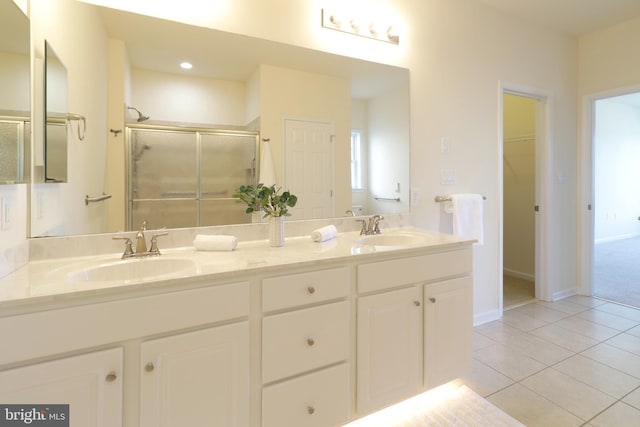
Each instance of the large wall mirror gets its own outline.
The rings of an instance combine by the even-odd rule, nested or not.
[[[13,184],[29,181],[29,144],[31,131],[30,72],[30,35],[29,20],[13,1],[1,1],[0,6],[0,184]]]
[[[40,218],[31,213],[33,237],[110,232],[127,230],[127,213],[140,189],[131,189],[131,174],[146,169],[154,171],[152,184],[160,188],[161,181],[152,162],[163,152],[174,153],[174,158],[184,157],[184,150],[176,138],[158,142],[154,132],[148,139],[128,140],[127,136],[159,131],[172,135],[185,129],[193,131],[259,132],[254,169],[245,166],[240,173],[260,179],[260,156],[268,145],[276,183],[295,192],[313,190],[318,182],[331,199],[328,210],[300,209],[290,219],[346,216],[348,209],[363,214],[408,212],[409,204],[409,70],[224,32],[174,22],[70,0],[33,0],[32,8],[53,7],[66,31],[64,43],[57,39],[56,51],[63,53],[69,76],[69,110],[81,112],[87,119],[87,137],[81,144],[69,139],[68,183],[50,188],[34,187],[31,204]],[[179,186],[173,172],[169,191],[156,191],[163,204],[147,210],[152,228],[180,226],[163,222],[162,212],[169,201],[195,196],[204,199],[214,194],[228,198],[233,189],[218,187],[206,195]],[[325,163],[312,153],[295,151],[292,141],[302,134],[310,146],[321,132],[329,143]],[[225,139],[220,153],[207,154],[212,163],[199,168],[220,167],[216,160],[230,154],[232,143]],[[57,28],[43,17],[32,24],[46,27],[36,32],[46,39]],[[310,185],[299,190],[297,172],[306,170]],[[241,212],[227,223],[250,223],[251,217]],[[178,67],[185,60],[194,65],[189,71]],[[158,168],[166,168],[166,160],[159,160]],[[85,203],[85,196],[101,201]],[[295,164],[290,159],[309,157]],[[46,228],[32,222],[47,222]],[[204,143],[196,138],[194,147]],[[55,199],[64,203],[46,202]]]

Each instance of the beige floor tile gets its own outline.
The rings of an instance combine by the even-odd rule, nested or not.
[[[591,338],[599,341],[603,341],[612,337],[620,333],[620,331],[606,326],[595,323],[577,316],[573,316],[554,323],[556,325],[574,332]]]
[[[514,383],[514,381],[497,371],[479,361],[474,359],[471,372],[467,375],[457,381],[469,387],[475,392],[483,397],[485,397],[509,386]]]
[[[638,323],[632,320],[613,314],[603,311],[601,311],[597,308],[580,314],[576,317],[582,318],[620,331],[625,331],[637,325]]]
[[[552,323],[567,317],[571,315],[564,312],[552,309],[547,306],[536,303],[532,304],[527,304],[512,310],[523,313],[535,319],[543,321],[548,323]]]
[[[515,348],[532,358],[547,365],[552,365],[570,357],[576,353],[549,341],[529,333],[511,337],[511,338],[503,344]]]
[[[639,387],[623,399],[622,400],[626,403],[640,410],[640,387]]]
[[[530,357],[524,353],[514,348],[499,343],[474,352],[474,358],[479,361],[512,379],[518,381],[546,368],[546,365]]]
[[[530,390],[518,384],[515,384],[505,389],[492,395],[487,398],[490,402],[524,424],[529,427],[569,427],[582,425],[583,421],[577,417]]]
[[[581,355],[577,355],[553,366],[553,368],[611,396],[617,399],[620,399],[631,391],[640,386],[640,379],[631,376],[613,368]]]
[[[640,310],[631,308],[616,304],[610,303],[605,304],[601,305],[596,308],[598,311],[602,311],[622,317],[635,321],[636,323],[640,323]]]
[[[529,333],[537,336],[574,352],[581,352],[592,346],[597,345],[600,341],[596,340],[553,324],[530,331]]]
[[[508,325],[504,323],[500,320],[484,324],[479,326],[473,329],[477,332],[495,341],[499,342],[503,342],[507,340],[512,336],[517,335],[525,333],[518,329]]]
[[[548,368],[522,381],[521,384],[553,402],[557,405],[586,421],[590,419],[614,403],[616,399],[593,388],[581,382],[570,376],[556,370],[552,368]]]
[[[581,354],[591,359],[599,362],[633,376],[640,379],[640,356],[628,352],[609,345],[604,343],[602,343],[585,351]]]
[[[493,340],[475,331],[474,330],[473,337],[473,350],[475,351],[489,346],[496,343],[497,342]]]
[[[640,410],[639,410],[621,402],[620,401],[589,422],[595,427],[637,427],[640,423]]]
[[[606,341],[606,343],[615,347],[635,354],[640,356],[640,337],[635,336],[630,334],[622,333]]]
[[[516,310],[510,310],[505,312],[504,312],[502,321],[506,324],[513,327],[523,331],[529,331],[548,324],[549,323],[535,318],[523,313]]]
[[[633,328],[626,331],[626,333],[636,336],[640,337],[640,326],[637,326]]]
[[[563,300],[576,304],[581,305],[588,307],[596,307],[603,304],[607,302],[600,299],[587,296],[579,295],[574,295]]]
[[[565,299],[561,300],[552,302],[545,302],[543,301],[537,302],[552,309],[566,313],[572,315],[585,311],[590,308],[583,305],[577,304],[570,302]]]

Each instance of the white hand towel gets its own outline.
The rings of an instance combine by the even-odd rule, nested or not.
[[[260,163],[259,182],[262,183],[266,186],[271,186],[276,184],[275,170],[272,155],[270,144],[268,140],[267,141],[263,140],[262,144],[262,148],[260,154]]]
[[[335,238],[337,233],[337,228],[333,225],[329,225],[315,230],[311,233],[311,239],[315,242],[323,242]]]
[[[454,235],[464,238],[473,239],[477,240],[478,245],[483,245],[483,199],[481,195],[477,194],[455,194],[451,196],[452,200],[453,214],[453,229]]]
[[[195,249],[201,251],[233,251],[237,245],[237,239],[235,236],[219,235],[202,235],[198,234],[193,242]]]

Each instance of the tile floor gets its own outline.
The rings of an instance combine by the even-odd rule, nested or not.
[[[538,301],[505,311],[503,319],[479,326],[474,329],[474,363],[472,372],[460,381],[527,426],[577,426],[610,427],[640,426],[640,310],[630,308],[590,297],[574,296],[552,303]]]

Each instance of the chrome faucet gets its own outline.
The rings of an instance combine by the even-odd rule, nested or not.
[[[140,230],[137,232],[135,237],[136,241],[136,246],[134,250],[131,238],[127,237],[113,237],[113,240],[125,240],[125,250],[122,256],[122,259],[136,257],[140,257],[156,255],[161,255],[157,243],[157,238],[159,237],[168,235],[167,232],[153,235],[150,242],[150,247],[147,251],[147,246],[145,234],[147,222],[143,221]]]
[[[365,235],[380,234],[381,232],[379,226],[379,222],[385,218],[381,215],[374,215],[368,221],[363,219],[356,220],[362,223],[360,235]]]
[[[136,237],[136,242],[135,253],[137,254],[146,253],[147,249],[146,240],[144,232],[146,231],[147,222],[145,221],[144,220],[139,231],[137,232]]]

